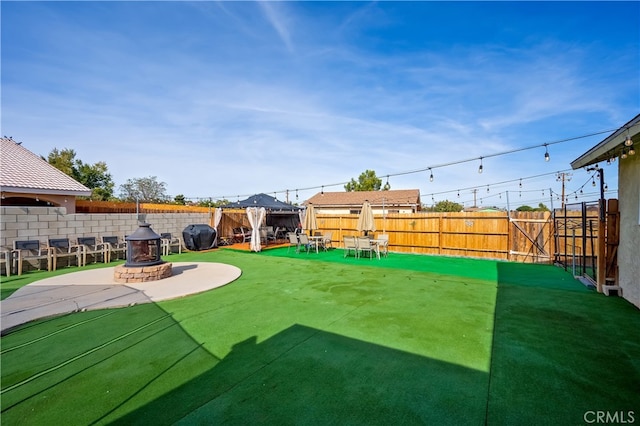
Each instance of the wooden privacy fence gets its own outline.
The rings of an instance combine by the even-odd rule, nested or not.
[[[487,212],[437,213],[422,212],[401,214],[397,213],[382,215],[375,215],[376,235],[384,233],[389,234],[389,250],[399,252],[499,259],[523,262],[552,262],[555,250],[553,220],[550,212],[519,212]],[[336,247],[341,246],[344,236],[358,235],[357,226],[358,214],[345,214],[339,215],[317,213],[318,232],[332,232],[332,240]],[[78,201],[76,211],[90,213],[136,213],[136,203],[122,203]],[[144,203],[137,206],[140,213],[181,213],[210,212],[209,223],[213,227],[213,208]],[[234,227],[251,227],[244,209],[224,209],[218,231],[220,236],[232,236]]]
[[[76,200],[76,212],[79,213],[166,213],[200,213],[211,212],[214,208],[206,207],[190,206],[171,204],[139,203],[137,206],[136,203],[104,201]]]
[[[501,259],[525,262],[548,262],[552,261],[553,245],[553,224],[550,212],[503,212],[481,213],[474,212],[464,213],[419,213],[408,214],[389,214],[384,217],[380,215],[375,217],[376,235],[384,233],[389,234],[389,247],[391,251],[425,254]],[[358,215],[328,215],[318,214],[317,218],[320,231],[331,231],[333,242],[341,242],[344,236],[357,235]]]

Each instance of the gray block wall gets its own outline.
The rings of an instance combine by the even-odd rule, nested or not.
[[[38,240],[44,243],[53,238],[69,238],[73,243],[79,237],[96,237],[99,242],[101,236],[111,236],[115,235],[121,238],[133,232],[138,226],[138,218],[136,214],[122,214],[86,213],[66,214],[66,209],[62,207],[19,207],[8,206],[0,208],[0,245],[4,248],[12,248],[15,240]],[[158,234],[169,232],[172,236],[181,238],[183,229],[190,224],[209,224],[209,213],[155,213],[139,215],[144,221],[151,224],[151,228]]]

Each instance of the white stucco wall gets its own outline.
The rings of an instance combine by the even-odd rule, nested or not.
[[[640,309],[640,155],[636,154],[625,159],[620,159],[619,168],[619,180],[618,184],[619,190],[620,230],[620,242],[618,250],[619,284],[622,289],[623,297]]]

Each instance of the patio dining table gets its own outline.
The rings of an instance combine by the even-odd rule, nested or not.
[[[370,239],[370,242],[373,247],[374,250],[378,259],[380,259],[380,245],[385,243],[385,240],[379,239]]]
[[[319,253],[319,248],[318,248],[321,242],[322,242],[323,236],[319,235],[315,235],[311,236],[308,236],[309,240],[314,242],[315,250],[316,248],[316,253]]]

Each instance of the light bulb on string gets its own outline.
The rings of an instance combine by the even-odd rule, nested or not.
[[[482,174],[483,170],[483,166],[482,159],[484,158],[480,157],[480,164],[478,169],[478,173],[481,174]]]
[[[595,180],[592,176],[592,186],[595,187],[596,185]]]
[[[458,189],[457,196],[459,199],[460,197],[460,193]]]
[[[519,188],[522,188],[522,179],[520,179],[519,184]]]
[[[298,191],[296,188],[296,196],[295,194],[296,200],[298,200],[299,196],[298,195]]]
[[[544,157],[545,162],[549,162],[550,160],[550,156],[548,151],[548,147],[547,144],[544,144],[545,148],[545,152]]]
[[[629,134],[629,130],[627,127],[627,135],[625,140],[624,145],[628,147],[632,145],[633,143],[633,142]]]
[[[487,185],[487,187],[486,192],[489,193],[490,191],[489,185]]]
[[[433,182],[434,178],[433,172],[432,172],[431,168],[429,168],[430,172],[430,176],[429,178],[430,182]]]
[[[635,155],[636,152],[633,145],[629,148],[628,155],[632,156]]]

